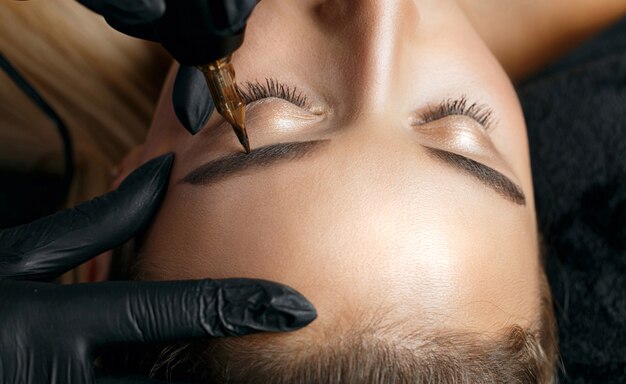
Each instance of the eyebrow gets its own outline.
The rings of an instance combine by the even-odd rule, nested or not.
[[[248,154],[239,153],[226,156],[209,162],[193,170],[180,180],[179,183],[187,183],[193,185],[208,185],[234,176],[243,174],[249,171],[260,168],[264,168],[286,162],[294,161],[307,157],[330,141],[328,140],[314,140],[310,141],[279,143],[254,149]]]
[[[298,160],[313,154],[330,140],[316,140],[309,141],[280,143],[254,149],[249,154],[241,153],[229,155],[209,162],[194,169],[178,182],[183,183],[206,186],[231,177],[244,174],[249,171],[272,166],[282,163]],[[526,205],[526,199],[520,187],[507,177],[493,169],[459,154],[424,146],[430,156],[467,174],[477,179],[506,199],[518,205]]]
[[[439,149],[424,146],[430,156],[438,160],[454,167],[474,177],[506,199],[518,205],[526,206],[526,198],[521,188],[510,179],[499,172],[483,164],[458,154]]]

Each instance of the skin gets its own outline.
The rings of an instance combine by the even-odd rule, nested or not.
[[[459,4],[481,37],[501,63],[513,81],[521,81],[531,76],[613,23],[626,16],[626,2],[611,0],[553,0],[549,1],[533,0],[457,0]]]
[[[142,279],[168,279],[246,277],[264,278],[288,284],[303,293],[318,308],[319,318],[306,329],[313,332],[331,324],[349,326],[361,312],[374,312],[391,321],[408,319],[414,326],[465,330],[487,335],[511,324],[528,325],[537,317],[539,302],[539,269],[534,203],[525,125],[518,100],[508,77],[456,2],[447,0],[411,1],[262,1],[248,23],[247,39],[233,59],[239,82],[274,78],[302,91],[308,98],[308,108],[301,108],[279,98],[265,99],[248,106],[247,123],[252,149],[281,142],[328,139],[322,147],[298,160],[257,169],[204,186],[182,184],[178,181],[199,165],[242,150],[231,128],[215,113],[201,133],[192,137],[177,122],[171,104],[172,71],[166,85],[147,142],[128,157],[123,168],[128,170],[161,153],[174,151],[176,159],[166,199],[147,236],[142,252]],[[430,156],[426,146],[457,153],[495,169],[518,184],[526,197],[526,205],[514,204],[470,176]],[[494,123],[488,131],[468,116],[452,116],[415,127],[416,117],[445,99],[462,97],[491,107]]]

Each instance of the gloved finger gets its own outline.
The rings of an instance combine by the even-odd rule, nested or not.
[[[62,273],[73,268],[91,258],[128,240],[139,230],[147,225],[156,211],[163,197],[173,161],[173,155],[169,154],[153,159],[128,176],[117,190],[72,208],[21,226],[0,231],[0,279],[31,280],[45,281],[50,280]]]
[[[181,66],[176,77],[173,89],[173,104],[176,115],[183,126],[193,135],[199,132],[204,126],[215,109],[211,95],[203,75],[198,69],[192,66]]]
[[[317,315],[314,307],[306,298],[290,287],[269,281],[252,279],[225,279],[218,280],[163,281],[147,282],[111,282],[60,286],[50,304],[50,311],[60,311],[65,314],[66,323],[73,324],[72,329],[83,337],[90,346],[99,347],[123,343],[162,342],[201,337],[239,336],[259,332],[283,332],[301,328],[313,321]]]
[[[78,0],[82,5],[103,16],[108,20],[127,25],[135,25],[148,23],[162,17],[166,10],[165,0]]]

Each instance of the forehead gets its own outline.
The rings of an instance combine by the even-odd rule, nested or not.
[[[531,317],[536,304],[538,268],[532,215],[525,209],[519,209],[459,174],[414,153],[411,146],[365,136],[345,143],[333,142],[324,149],[323,155],[261,171],[208,188],[176,185],[171,187],[161,212],[147,242],[145,253],[151,255],[150,263],[158,266],[158,278],[250,277],[271,279],[291,285],[311,298],[321,312],[352,312],[364,306],[390,306],[400,313],[428,321],[430,315],[449,321],[451,326],[489,327],[494,324]]]

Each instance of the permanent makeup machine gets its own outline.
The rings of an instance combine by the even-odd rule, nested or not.
[[[247,132],[245,126],[245,101],[236,84],[234,67],[231,62],[231,54],[242,45],[245,32],[245,26],[233,34],[229,27],[231,19],[236,12],[223,2],[206,0],[166,0],[167,7],[164,17],[158,21],[157,28],[162,44],[179,63],[183,65],[195,66],[203,73],[217,110],[232,127],[245,151],[249,154],[250,148]]]

